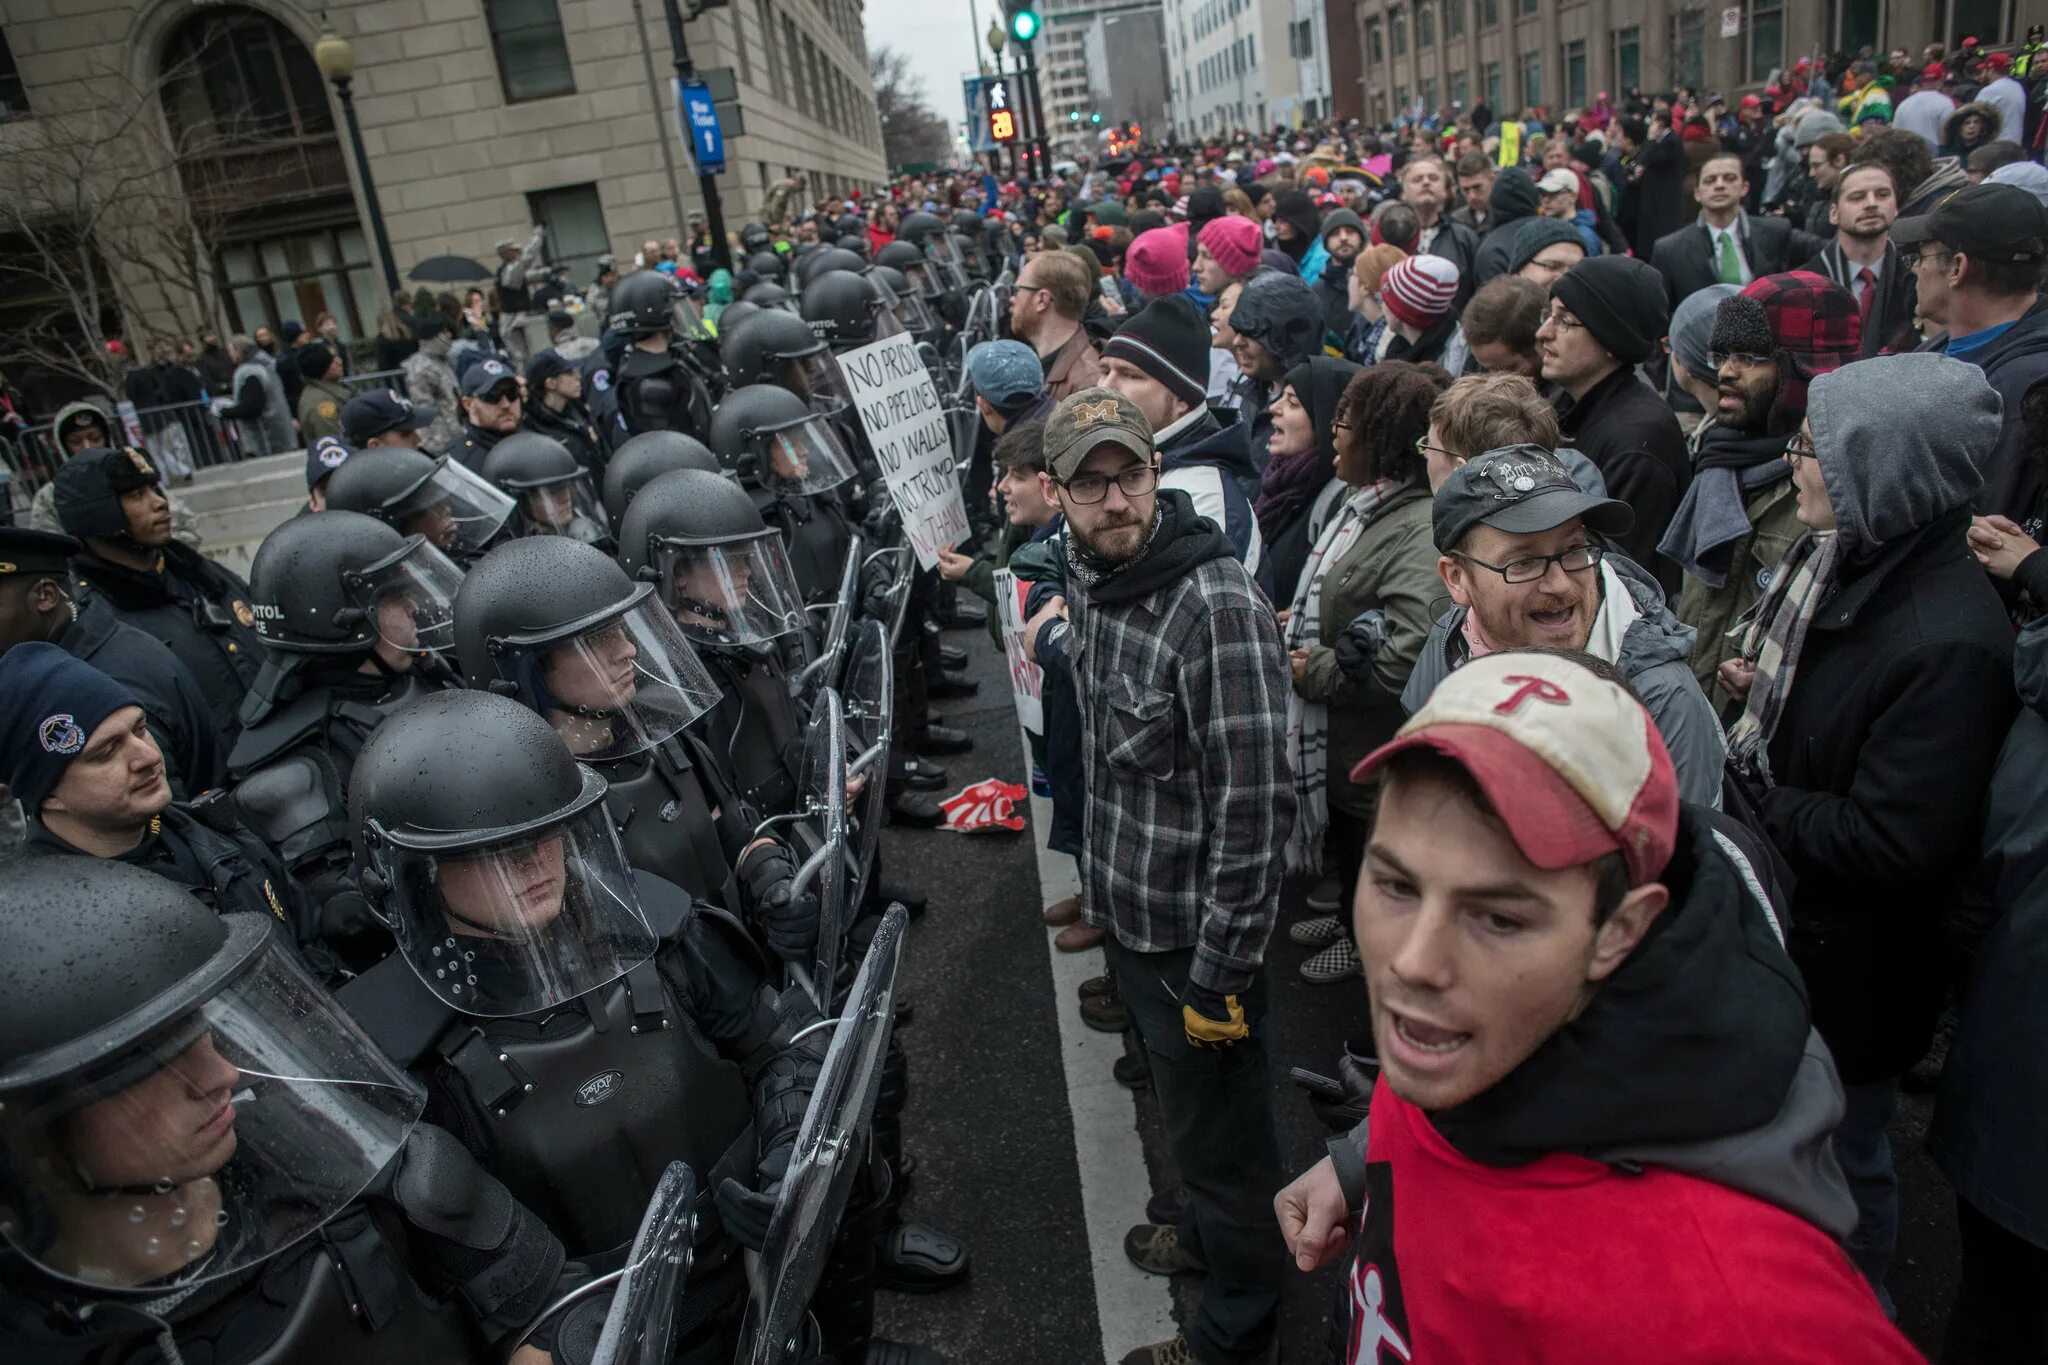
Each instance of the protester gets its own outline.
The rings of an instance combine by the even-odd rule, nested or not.
[[[1540,373],[1541,364],[1536,335],[1547,313],[1546,285],[1520,278],[1497,278],[1480,287],[1461,315],[1460,325],[1472,363],[1481,371],[1513,373],[1533,379]]]
[[[1386,324],[1366,363],[1398,359],[1417,364],[1444,361],[1446,368],[1461,367],[1464,359],[1453,352],[1458,325],[1457,302],[1461,287],[1457,266],[1446,258],[1429,255],[1407,257],[1385,272],[1377,295],[1386,314]]]
[[[219,416],[233,422],[244,454],[253,457],[283,453],[294,447],[293,415],[274,359],[246,336],[237,335],[231,340],[236,364],[233,376],[233,401],[221,409]]]
[[[1227,325],[1233,336],[1232,353],[1242,374],[1241,402],[1253,464],[1263,472],[1271,457],[1270,445],[1273,434],[1272,409],[1287,374],[1320,349],[1320,311],[1309,288],[1299,278],[1276,272],[1258,276],[1243,287],[1228,315]]]
[[[432,415],[432,420],[421,439],[425,448],[438,453],[450,453],[462,438],[460,397],[457,378],[448,358],[453,338],[441,316],[427,316],[419,324],[419,349],[402,363],[406,396],[415,407]]]
[[[1020,272],[1010,297],[1009,321],[1013,336],[1031,346],[1044,363],[1047,392],[1056,401],[1099,382],[1101,371],[1096,351],[1080,324],[1094,290],[1094,280],[1080,263],[1067,253],[1049,252],[1028,261]]]
[[[1337,480],[1334,467],[1337,436],[1334,426],[1343,389],[1361,369],[1350,362],[1317,355],[1288,371],[1272,410],[1270,460],[1260,474],[1254,509],[1279,602],[1294,602],[1307,559],[1343,498],[1343,485]]]

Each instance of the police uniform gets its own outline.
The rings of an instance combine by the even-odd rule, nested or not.
[[[465,398],[479,397],[509,383],[516,391],[518,380],[506,362],[493,356],[473,362],[460,379],[460,395]],[[510,432],[487,431],[464,419],[458,439],[446,453],[471,470],[481,472],[486,454]]]

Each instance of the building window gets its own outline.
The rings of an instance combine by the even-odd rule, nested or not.
[[[1445,34],[1448,39],[1454,39],[1462,36],[1464,32],[1465,14],[1465,0],[1444,0],[1444,24]]]
[[[1482,98],[1492,113],[1498,118],[1503,106],[1502,64],[1496,61],[1486,63],[1482,69]]]
[[[30,111],[24,85],[4,32],[0,30],[0,121],[28,115]]]
[[[1981,42],[1994,44],[2011,40],[2012,31],[2007,22],[2007,10],[2003,0],[1950,0],[1946,7],[1949,14],[1949,42],[1953,45],[1959,44],[1963,38],[1973,36]]]
[[[1745,20],[1749,74],[1744,78],[1751,82],[1760,82],[1781,65],[1783,53],[1783,0],[1747,0]]]
[[[1416,42],[1418,50],[1433,47],[1435,40],[1435,11],[1429,3],[1419,3],[1416,9]]]
[[[516,102],[574,93],[575,83],[556,0],[485,0],[484,8],[507,102]]]
[[[1489,28],[1499,23],[1500,16],[1499,9],[1499,0],[1479,0],[1478,7],[1478,24],[1481,29]]]
[[[1424,117],[1435,117],[1439,111],[1437,100],[1438,86],[1434,77],[1421,81],[1421,100]]]
[[[1399,7],[1390,11],[1389,19],[1391,30],[1392,55],[1397,59],[1407,54],[1407,13]]]
[[[1368,20],[1365,26],[1365,46],[1367,66],[1376,66],[1383,62],[1385,58],[1381,25],[1378,19]]]
[[[1452,106],[1462,112],[1470,100],[1469,77],[1465,72],[1460,71],[1449,78],[1449,95]]]
[[[1564,89],[1564,100],[1568,106],[1582,106],[1587,100],[1587,68],[1586,45],[1583,39],[1569,41],[1563,45]]]
[[[766,57],[772,94],[778,101],[787,98],[779,46],[776,40],[775,20],[768,0],[760,0],[759,15],[759,27],[762,48]]]
[[[1289,24],[1289,57],[1301,59],[1312,59],[1315,55],[1313,25],[1313,20],[1303,19]]]
[[[1540,8],[1540,0],[1519,0],[1518,13],[1525,16],[1536,14]]]
[[[732,29],[732,41],[737,54],[740,81],[749,85],[753,84],[750,57],[744,29],[744,16],[740,9],[734,8],[728,11]]]
[[[1541,77],[1541,60],[1539,52],[1522,53],[1520,60],[1520,98],[1524,108],[1541,105],[1542,100]]]
[[[596,184],[583,184],[527,193],[531,221],[546,228],[546,255],[552,263],[571,267],[572,278],[595,277],[595,263],[612,249]]]
[[[1704,8],[1687,8],[1671,15],[1671,43],[1673,84],[1678,87],[1696,89],[1703,85],[1705,14]]]
[[[288,318],[310,319],[322,312],[333,313],[343,338],[352,340],[372,335],[375,319],[387,299],[369,264],[369,254],[360,227],[346,226],[223,245],[217,256],[217,281],[232,330],[245,333],[260,325],[276,329]]]
[[[1256,45],[1255,35],[1248,34],[1245,39],[1246,67],[1247,71],[1257,71]]]
[[[796,26],[786,14],[781,19],[786,57],[785,63],[795,100],[800,112],[806,115],[811,113],[811,91],[806,81]]]
[[[1640,29],[1637,25],[1615,30],[1613,37],[1613,88],[1619,105],[1627,103],[1619,97],[1625,92],[1641,84],[1641,52]]]

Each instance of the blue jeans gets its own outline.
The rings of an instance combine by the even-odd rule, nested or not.
[[[1899,1080],[1895,1077],[1883,1081],[1845,1086],[1846,1112],[1833,1137],[1834,1150],[1858,1209],[1858,1221],[1844,1247],[1873,1288],[1888,1316],[1897,1316],[1884,1280],[1895,1251],[1900,1214],[1897,1176],[1887,1130],[1897,1099]]]

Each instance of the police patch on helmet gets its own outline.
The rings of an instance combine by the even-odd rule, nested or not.
[[[337,468],[349,458],[350,451],[346,445],[337,438],[329,436],[320,438],[316,443],[315,449],[316,457],[322,466],[329,469]]]
[[[46,752],[62,755],[74,755],[84,747],[87,736],[70,713],[58,713],[44,718],[38,727],[38,740]]]
[[[246,602],[236,599],[232,605],[232,611],[238,623],[245,628],[254,628],[256,621],[254,612]]]

